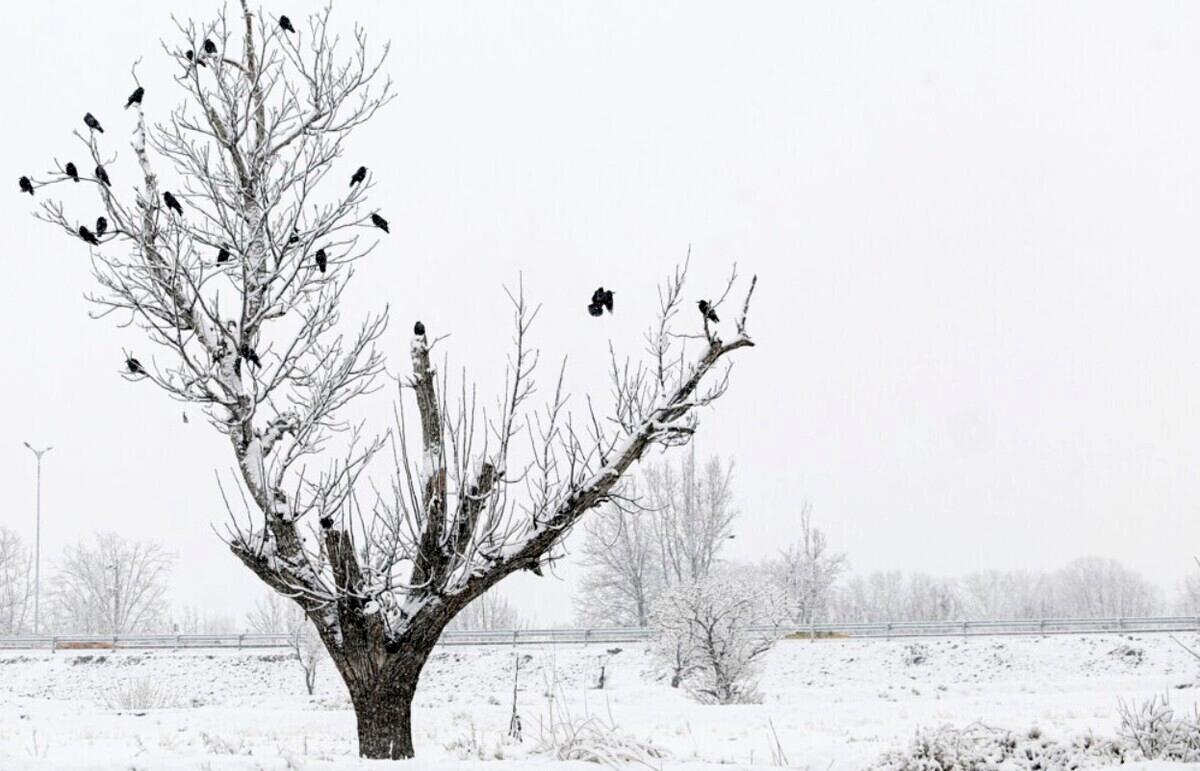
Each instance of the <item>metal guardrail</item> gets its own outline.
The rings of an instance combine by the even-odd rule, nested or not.
[[[1178,616],[1138,618],[998,620],[915,622],[823,623],[800,626],[755,626],[751,630],[777,633],[793,639],[845,638],[852,639],[880,639],[924,637],[1174,632],[1200,631],[1200,617]],[[247,634],[24,635],[0,637],[0,650],[80,650],[153,649],[168,650],[191,649],[271,649],[291,647],[293,638],[287,634]],[[604,644],[643,642],[654,637],[654,629],[632,628],[585,628],[452,631],[443,632],[439,645]]]

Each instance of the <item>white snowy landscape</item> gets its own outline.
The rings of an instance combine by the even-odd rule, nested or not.
[[[555,760],[553,732],[593,720],[655,755],[634,766],[669,769],[761,768],[859,769],[885,763],[885,753],[907,749],[920,731],[949,725],[963,730],[974,723],[1068,745],[1089,736],[1113,739],[1121,732],[1120,708],[1160,698],[1180,715],[1192,715],[1200,696],[1200,663],[1166,635],[1097,635],[1077,636],[785,641],[771,651],[761,676],[761,704],[702,706],[671,687],[643,645],[604,646],[450,647],[435,650],[418,689],[414,734],[419,758],[397,764],[356,759],[353,712],[337,674],[325,668],[311,697],[305,693],[299,666],[275,652],[63,652],[0,655],[0,768],[11,769],[325,769],[359,768],[454,769],[595,769],[596,764]],[[521,742],[510,738],[514,657],[521,661],[516,703],[523,728]],[[142,687],[156,707],[121,707],[120,695]],[[1100,760],[1079,754],[1075,765],[1045,762],[1040,768],[1087,768]],[[605,747],[581,737],[576,751],[604,753]],[[1130,762],[1134,768],[1185,768],[1188,764]],[[595,688],[601,660],[607,661],[605,689]],[[1194,645],[1198,636],[1184,634],[1178,641]],[[1036,762],[1003,768],[1039,768]]]

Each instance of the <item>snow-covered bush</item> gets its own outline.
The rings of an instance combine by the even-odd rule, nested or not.
[[[140,711],[175,707],[179,701],[178,696],[149,676],[122,680],[105,689],[102,694],[102,701],[108,709],[119,711]]]
[[[1195,711],[1190,715],[1177,715],[1169,703],[1167,697],[1163,695],[1154,697],[1137,705],[1131,705],[1121,702],[1119,708],[1121,719],[1119,735],[1128,746],[1138,752],[1140,758],[1151,760],[1165,760],[1189,762],[1200,762],[1200,711]]]
[[[753,702],[758,700],[755,678],[759,661],[778,639],[776,634],[751,631],[753,625],[773,622],[778,605],[770,594],[757,585],[729,574],[722,574],[695,581],[677,584],[662,594],[655,606],[651,621],[657,631],[657,656],[673,671],[672,685],[684,684],[697,700],[707,703],[725,704]]]
[[[1098,739],[1089,735],[1081,735],[1067,741],[1056,741],[1045,736],[1036,728],[1022,734],[990,727],[976,723],[962,728],[947,726],[919,731],[906,749],[887,753],[869,768],[875,771],[1014,771],[1028,769],[1043,771],[1068,771],[1120,763],[1134,758],[1121,743]]]

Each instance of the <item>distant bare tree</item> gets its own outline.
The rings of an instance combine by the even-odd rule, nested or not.
[[[18,634],[25,631],[33,597],[32,560],[29,550],[23,543],[18,534],[6,527],[0,525],[0,634]]]
[[[173,557],[152,542],[127,540],[114,533],[103,532],[67,547],[51,583],[51,616],[57,632],[122,634],[132,632],[161,630],[166,620],[165,594]]]
[[[642,476],[647,493],[645,506],[656,514],[652,517],[665,584],[701,579],[709,574],[721,548],[732,535],[731,526],[737,512],[733,505],[733,462],[723,463],[719,457],[712,457],[698,470],[694,450],[675,467],[666,462],[649,467]]]
[[[305,685],[308,694],[313,695],[319,665],[326,655],[319,634],[300,606],[276,593],[272,592],[263,596],[246,615],[246,621],[252,632],[259,634],[285,634],[289,636],[289,645],[303,672]]]
[[[648,625],[650,608],[663,582],[660,554],[653,524],[654,512],[613,504],[587,521],[582,549],[585,569],[575,600],[577,614],[585,623],[644,627]]]
[[[847,561],[844,554],[830,551],[825,534],[812,523],[812,506],[806,500],[801,507],[799,540],[784,552],[774,566],[777,582],[783,589],[793,621],[803,624],[826,620],[834,586],[847,569]]]
[[[751,631],[754,625],[774,624],[781,620],[780,598],[760,583],[725,572],[672,585],[657,599],[652,622],[658,632],[657,655],[672,669],[672,685],[684,684],[698,700],[709,703],[729,704],[756,701],[755,676],[761,657],[769,651],[777,638],[777,633]]]
[[[1063,614],[1081,617],[1122,617],[1145,616],[1158,612],[1162,603],[1158,589],[1142,576],[1111,559],[1089,556],[1076,559],[1061,570],[1057,576],[1061,608]]]
[[[483,594],[469,604],[448,624],[447,629],[468,631],[491,630],[511,630],[528,628],[528,624],[507,598],[494,591]]]

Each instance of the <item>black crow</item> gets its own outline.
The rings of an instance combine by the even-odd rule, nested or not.
[[[321,273],[325,273],[327,268],[327,256],[324,249],[319,249],[315,255],[315,262],[318,269]]]
[[[216,261],[219,264],[224,263],[229,261],[231,257],[228,249],[222,246],[219,250]]]
[[[218,50],[216,45],[209,39],[205,39],[203,45],[203,49],[204,53],[211,55],[216,54]]]
[[[367,173],[367,168],[361,165],[351,177],[350,186],[352,187],[364,181]]]
[[[147,374],[141,363],[135,358],[128,356],[125,363],[130,374],[139,375],[145,375]]]
[[[106,186],[111,187],[111,183],[108,174],[102,165],[98,165],[95,170],[95,175],[98,180]]]
[[[108,227],[108,223],[105,217],[101,216],[96,220],[96,236],[99,237],[103,236],[106,232]]]
[[[89,112],[85,114],[84,119],[85,124],[92,130],[104,133],[103,129],[96,118]]]
[[[34,190],[31,179],[26,176],[21,176],[19,179],[19,188],[21,192],[30,194],[31,196],[34,195]]]
[[[426,332],[424,324],[420,321],[417,321],[414,325],[414,335],[419,336],[424,336]]]
[[[294,34],[295,30],[288,16],[282,15],[279,19],[279,27],[285,31]]]
[[[605,289],[601,286],[594,291],[591,300],[592,303],[597,304],[603,304],[604,296]]]
[[[259,358],[255,351],[248,345],[242,345],[239,350],[240,356],[257,367],[261,367],[261,363]]]
[[[300,239],[298,228],[294,227],[293,232],[289,238],[288,243],[290,245],[297,243]]]
[[[371,221],[374,226],[382,230],[386,233],[390,233],[389,226],[387,220],[385,219],[377,213],[373,213],[371,216]]]
[[[99,245],[99,242],[95,235],[85,226],[80,226],[78,229],[78,233],[81,239],[87,243],[93,245]]]
[[[173,210],[178,214],[182,215],[183,211],[180,203],[171,192],[168,191],[163,193],[163,200],[168,209]]]
[[[67,176],[75,182],[79,182],[79,177],[77,169],[73,162],[68,162],[65,167],[65,172]]]
[[[186,57],[190,62],[198,64],[202,67],[207,67],[206,63],[201,59],[196,59],[195,55],[193,50],[190,49],[186,51]]]
[[[606,307],[611,314],[613,307],[613,291],[605,289],[601,286],[594,291],[588,309],[590,315],[594,316],[600,316]]]
[[[332,517],[328,515],[320,517],[319,522],[322,529],[328,530],[332,528],[334,521]]]
[[[143,99],[145,89],[139,85],[128,98],[125,108],[126,109],[134,104],[141,104]]]
[[[719,319],[714,309],[707,300],[698,300],[698,306],[703,318],[714,323],[719,323]]]

